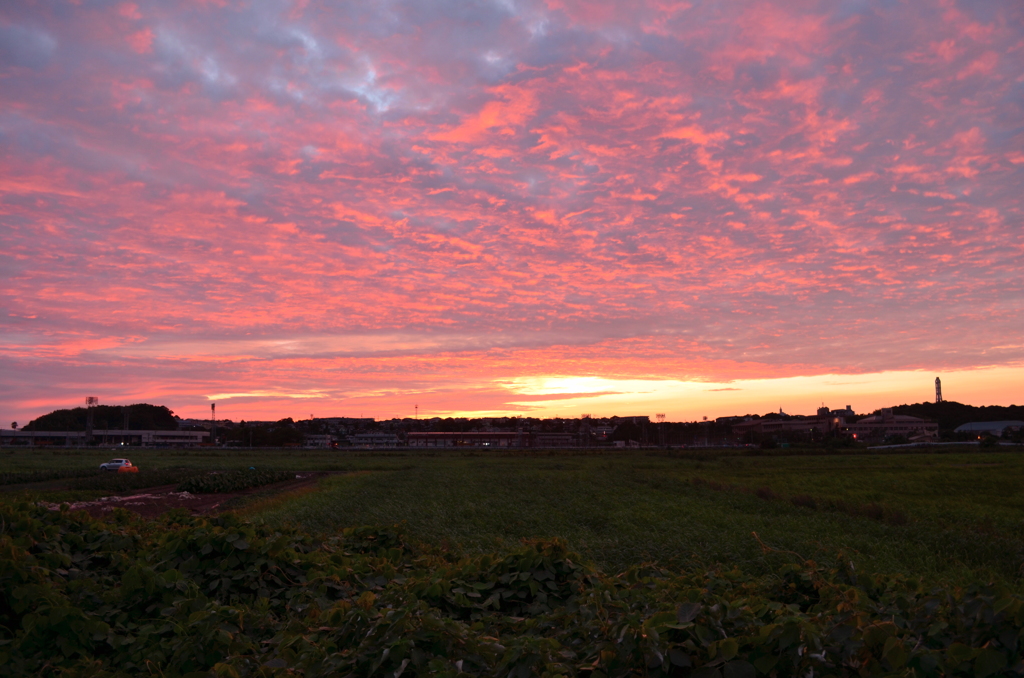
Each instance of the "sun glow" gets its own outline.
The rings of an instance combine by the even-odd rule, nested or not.
[[[521,377],[497,383],[510,392],[508,404],[532,416],[578,416],[581,411],[603,416],[666,412],[670,420],[684,421],[778,410],[796,414],[811,414],[823,403],[834,409],[850,405],[858,412],[869,412],[888,405],[932,400],[935,373],[923,371],[890,371],[855,375],[834,374],[720,382],[649,379],[615,379],[571,376]],[[1014,404],[1014,399],[1024,402],[1024,366],[945,372],[940,374],[948,399],[975,404]],[[463,410],[458,416],[474,416],[473,410]],[[528,400],[517,399],[518,395],[533,396]]]

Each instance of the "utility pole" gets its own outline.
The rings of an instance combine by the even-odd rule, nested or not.
[[[86,405],[87,409],[86,416],[86,443],[87,445],[91,443],[93,439],[93,414],[94,416],[93,408],[98,405],[98,397],[86,397]]]
[[[216,424],[215,403],[211,403],[211,443],[216,446],[216,437],[217,433],[216,428]]]

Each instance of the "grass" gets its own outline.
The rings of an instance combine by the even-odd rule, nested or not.
[[[259,469],[269,467],[301,471],[337,471],[356,470],[369,465],[383,466],[400,465],[408,453],[366,450],[341,452],[332,450],[276,449],[267,450],[192,448],[168,449],[109,447],[105,448],[47,448],[7,447],[0,449],[0,472],[20,472],[66,468],[89,468],[98,469],[99,465],[113,458],[128,458],[141,469],[189,468],[199,470],[238,470],[253,466]]]
[[[320,493],[307,495],[254,515],[274,525],[293,521],[313,530],[332,530],[349,525],[406,523],[412,535],[433,543],[480,552],[513,548],[524,537],[562,537],[606,571],[617,571],[639,561],[652,560],[681,567],[734,563],[748,570],[767,571],[773,564],[752,534],[777,548],[828,561],[842,551],[863,571],[892,572],[965,584],[983,579],[1019,586],[1024,553],[1024,509],[1010,488],[1021,479],[1022,463],[1017,455],[908,455],[897,458],[739,458],[699,461],[630,456],[590,459],[575,457],[558,459],[448,458],[423,460],[412,468],[325,479]],[[857,507],[874,502],[906,516],[905,525],[828,508],[827,501]],[[709,476],[753,491],[717,490],[692,482]],[[794,505],[791,496],[816,498],[816,508]]]
[[[818,498],[842,499],[862,503],[897,503],[913,517],[953,524],[998,524],[1008,528],[1019,525],[1024,514],[1024,496],[1018,491],[1024,472],[1024,455],[1010,447],[1008,452],[914,455],[875,455],[772,458],[744,457],[723,458],[703,466],[696,475],[753,488],[767,486],[784,496],[806,495]]]
[[[250,502],[237,508],[252,519],[274,525],[294,522],[312,531],[332,531],[346,526],[406,523],[411,537],[438,545],[478,552],[513,549],[524,538],[559,536],[605,571],[618,571],[643,560],[681,567],[735,564],[751,572],[769,572],[781,557],[764,551],[752,533],[773,547],[828,562],[841,553],[863,571],[898,573],[957,584],[996,580],[1024,591],[1024,497],[1017,490],[1024,478],[1024,455],[1011,448],[986,453],[967,446],[960,451],[806,456],[744,456],[734,453],[534,453],[528,456],[478,451],[447,452],[288,450],[135,450],[124,454],[144,469],[187,467],[198,469],[271,468],[350,471],[321,481],[320,490]],[[0,472],[97,465],[115,454],[111,450],[0,450]]]

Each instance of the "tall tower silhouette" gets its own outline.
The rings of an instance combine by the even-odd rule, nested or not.
[[[87,408],[86,413],[86,427],[85,440],[86,444],[90,444],[93,439],[93,430],[94,420],[93,416],[94,412],[93,410],[98,404],[98,397],[86,397],[86,404]]]
[[[938,403],[944,402],[943,401],[941,389],[941,382],[940,378],[936,377],[935,382],[935,402]]]

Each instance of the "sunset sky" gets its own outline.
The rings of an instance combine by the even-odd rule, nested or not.
[[[667,414],[669,421],[777,410],[809,414],[821,403],[860,410],[932,399],[934,377],[941,376],[946,398],[978,405],[1024,403],[1024,8],[1020,0],[934,1],[886,0],[651,2],[553,0],[140,2],[30,0],[0,3],[0,415],[3,427],[98,396],[102,404],[163,403],[182,416],[206,416],[213,400],[220,416],[235,420],[319,416],[423,416]]]

